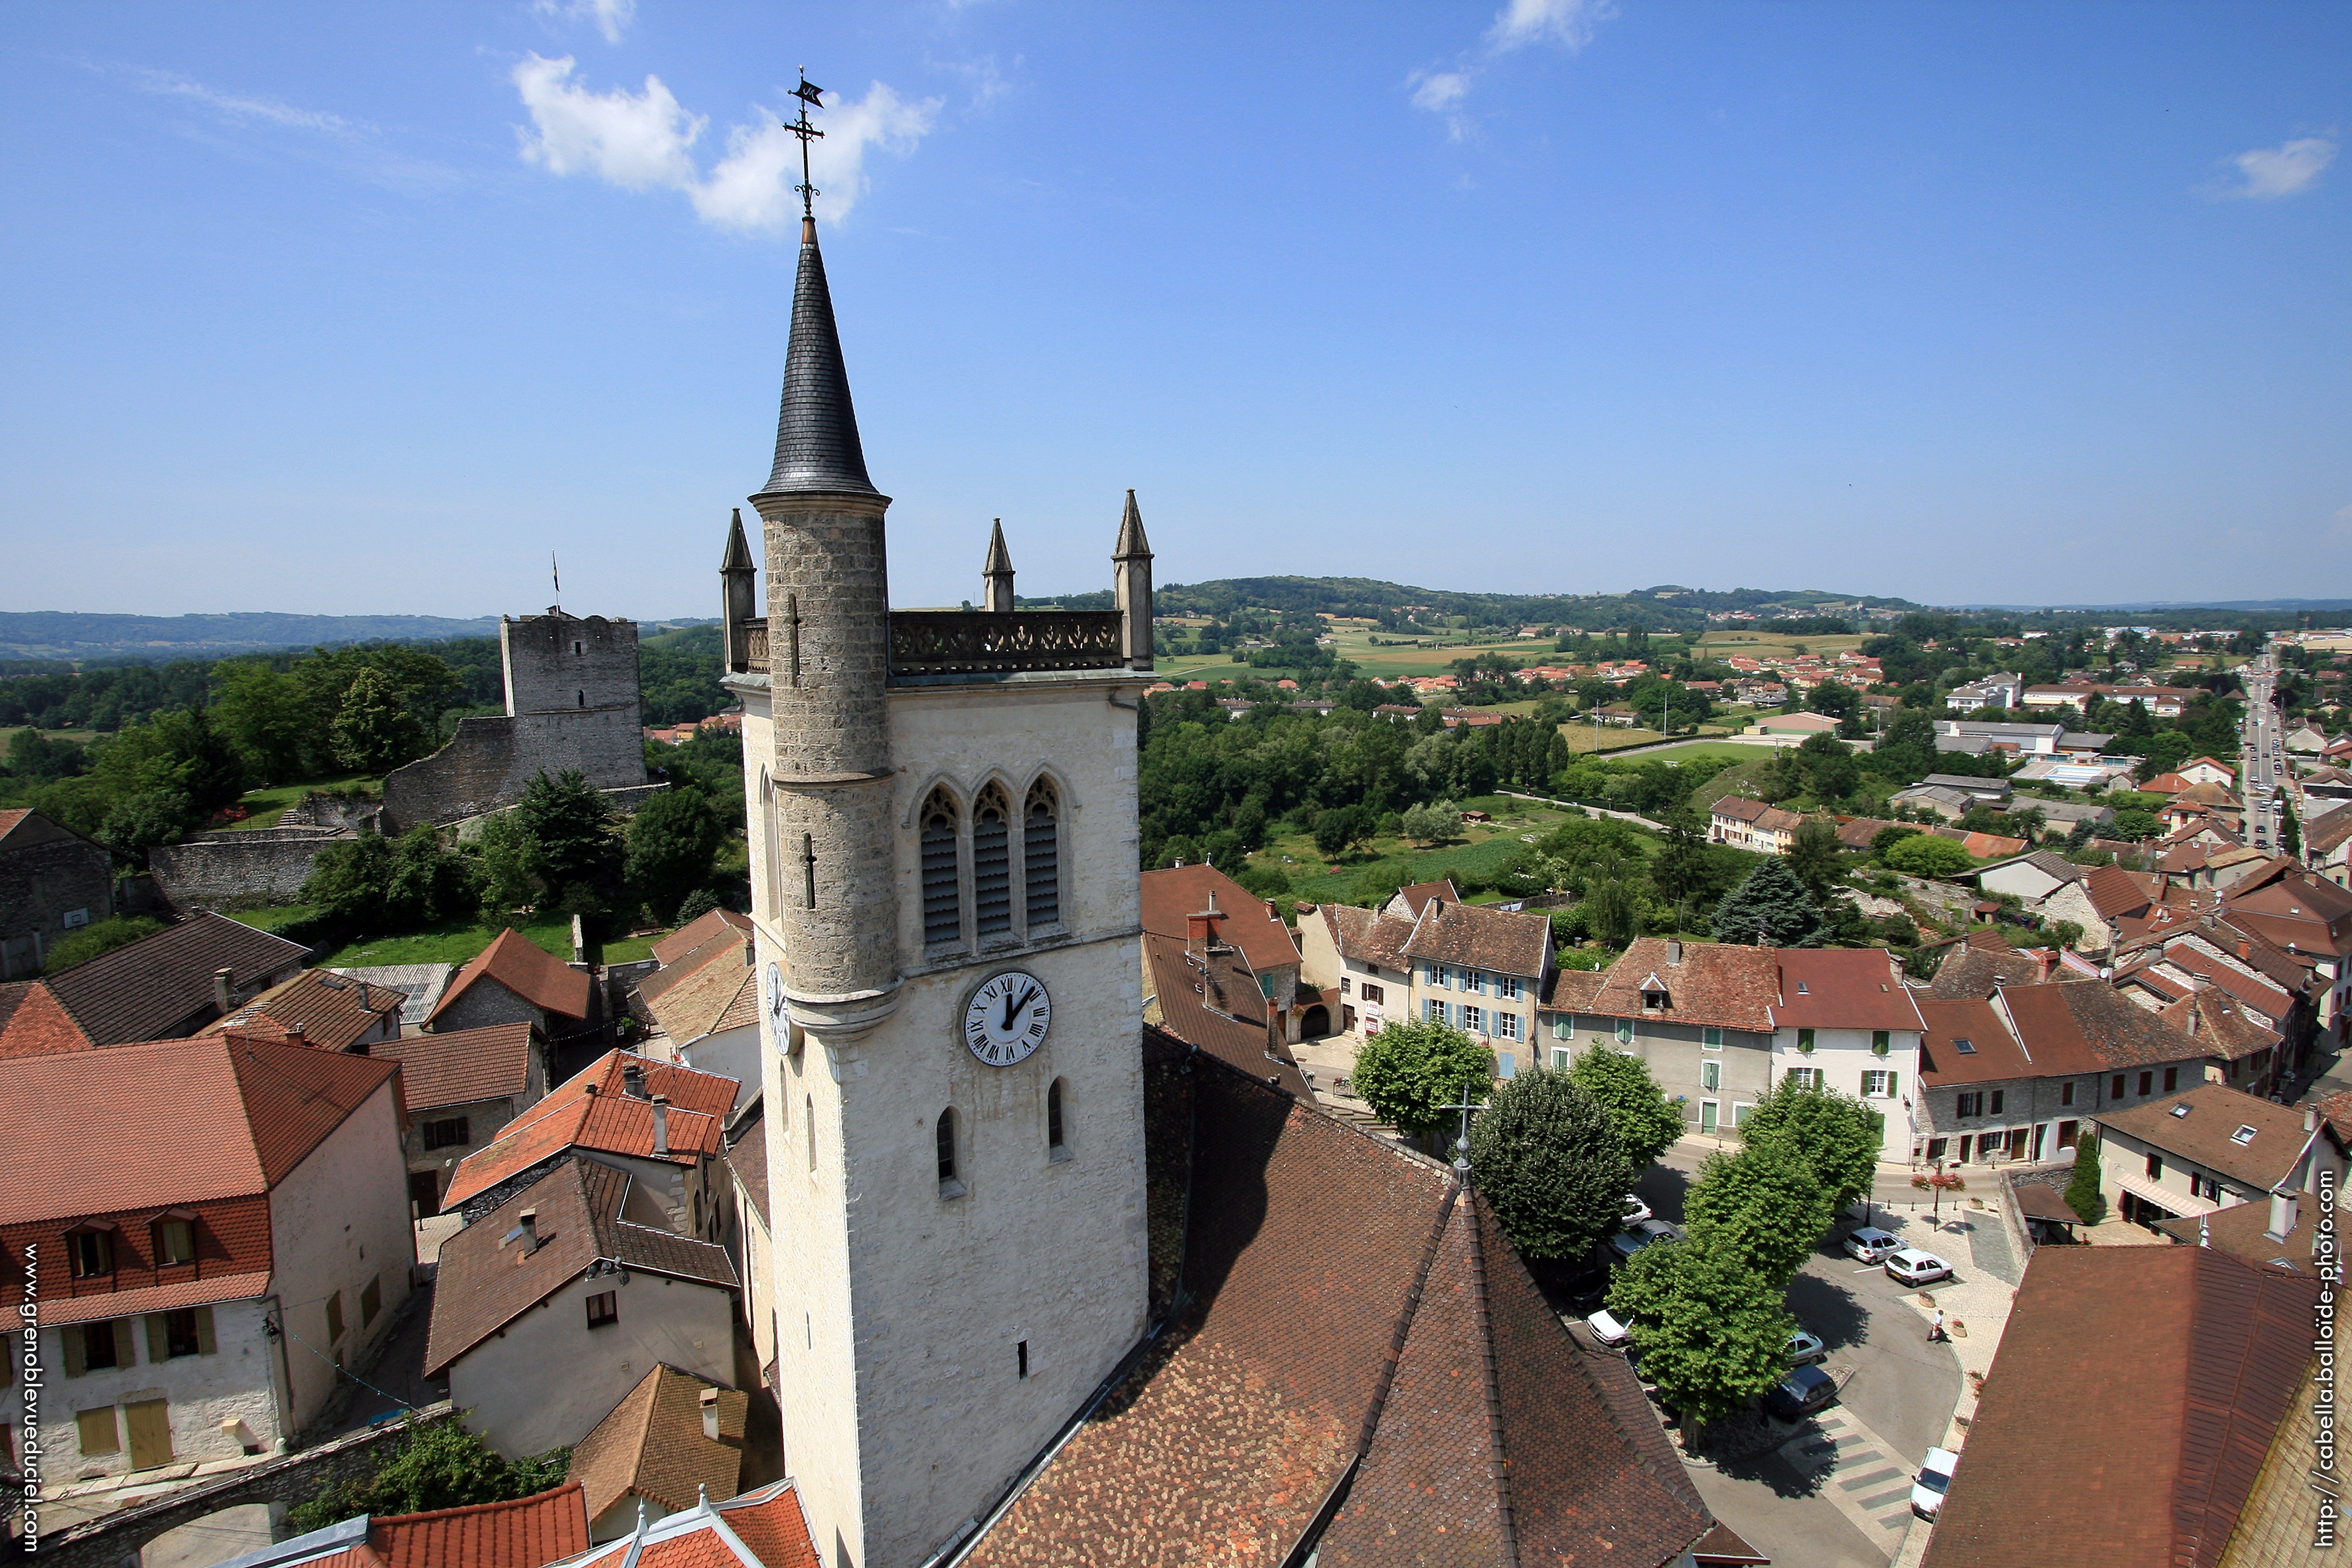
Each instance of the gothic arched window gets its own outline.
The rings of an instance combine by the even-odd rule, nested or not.
[[[964,1189],[959,1179],[956,1114],[951,1107],[941,1112],[936,1123],[937,1166],[939,1189],[942,1196],[958,1196]]]
[[[1009,932],[1013,926],[1010,847],[1011,807],[1003,786],[992,784],[982,795],[974,808],[972,832],[975,910],[978,934],[982,938]]]
[[[959,821],[956,803],[944,786],[935,789],[926,802],[919,825],[919,859],[924,941],[927,944],[959,941],[961,937]]]
[[[1024,811],[1024,862],[1025,924],[1030,931],[1061,921],[1061,906],[1058,854],[1059,814],[1057,795],[1051,781],[1041,777],[1031,786]]]

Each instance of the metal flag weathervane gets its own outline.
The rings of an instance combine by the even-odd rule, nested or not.
[[[813,85],[806,79],[804,68],[801,68],[801,80],[792,95],[802,100],[803,106],[796,121],[784,123],[784,127],[801,140],[803,181],[794,188],[803,195],[804,218],[813,219],[813,197],[818,193],[810,179],[810,142],[813,138],[821,138],[825,134],[811,123],[808,115],[809,107],[822,107],[823,89]]]

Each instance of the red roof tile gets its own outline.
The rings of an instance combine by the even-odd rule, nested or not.
[[[713,909],[653,944],[652,953],[657,963],[667,967],[696,948],[730,931],[748,935],[754,930],[750,917],[724,909]]]
[[[1151,934],[1183,942],[1188,936],[1189,917],[1206,911],[1213,898],[1223,918],[1218,933],[1226,942],[1241,949],[1254,971],[1263,974],[1300,962],[1296,944],[1281,920],[1271,912],[1267,904],[1221,871],[1203,864],[1145,871],[1139,878],[1142,925]]]
[[[665,1364],[656,1364],[574,1448],[567,1475],[583,1487],[590,1521],[602,1517],[614,1504],[633,1492],[672,1512],[692,1508],[702,1496],[733,1497],[740,1487],[748,1395]],[[707,1437],[701,1402],[706,1390],[715,1393],[719,1437]]]
[[[504,1098],[518,1099],[527,1092],[533,1047],[534,1026],[524,1022],[434,1035],[415,1035],[373,1046],[370,1056],[401,1063],[404,1103],[412,1112]]]
[[[1775,1026],[1917,1031],[1925,1026],[1892,955],[1879,949],[1786,950],[1779,952],[1780,996],[1771,1012]]]
[[[382,1033],[389,1019],[394,1031],[405,997],[400,992],[320,969],[306,969],[198,1031],[205,1035],[226,1034],[297,1042],[318,1048],[341,1051]]]
[[[1780,949],[1703,942],[1682,942],[1680,962],[1672,961],[1667,939],[1644,938],[1634,941],[1606,972],[1606,981],[1584,1010],[1612,1018],[1644,1016],[1642,988],[1653,975],[1664,984],[1669,1000],[1664,1013],[1652,1016],[1684,1024],[1727,1026],[1764,1034],[1773,1030],[1772,1009],[1779,1001]]]
[[[40,1305],[40,1321],[46,1327],[127,1317],[259,1297],[269,1293],[271,1275],[267,1271],[184,1279],[171,1283],[95,1293],[62,1299],[45,1297]]]
[[[1307,1099],[1312,1092],[1286,1047],[1276,1042],[1268,1027],[1265,1001],[1256,982],[1236,949],[1196,958],[1188,954],[1184,942],[1147,933],[1143,941],[1162,1029],[1186,1043],[1213,1054],[1230,1065],[1258,1079],[1274,1080],[1287,1091]]]
[[[369,1543],[388,1568],[536,1568],[589,1546],[589,1519],[578,1484],[568,1484],[522,1499],[408,1515],[377,1517],[371,1521]]]
[[[541,1010],[580,1020],[588,1016],[592,983],[587,973],[573,970],[514,930],[509,929],[458,973],[436,1005],[433,1016],[437,1018],[476,983],[491,980]]]
[[[553,1564],[547,1568],[825,1568],[814,1546],[793,1480],[786,1479],[723,1502],[701,1503]]]
[[[42,982],[31,981],[0,985],[0,1058],[91,1049],[94,1043]]]
[[[461,1161],[441,1202],[449,1208],[573,1147],[688,1164],[719,1152],[723,1121],[740,1087],[732,1079],[615,1051],[575,1075],[501,1131],[497,1141]],[[651,1096],[667,1096],[668,1155],[656,1155],[656,1131]],[[646,1100],[625,1093],[626,1071],[632,1066],[645,1068]]]
[[[263,977],[288,972],[306,960],[309,949],[216,914],[205,912],[167,930],[103,954],[49,977],[45,983],[91,1040],[103,1046],[170,1037],[215,1016],[215,973],[223,967],[231,970],[233,984],[242,988]]]

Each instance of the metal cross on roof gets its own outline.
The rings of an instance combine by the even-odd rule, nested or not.
[[[1457,1161],[1467,1162],[1467,1125],[1469,1114],[1473,1111],[1486,1109],[1485,1101],[1473,1103],[1470,1098],[1475,1080],[1465,1080],[1459,1101],[1444,1108],[1457,1110],[1461,1113],[1460,1129],[1455,1150]]]
[[[801,139],[803,181],[793,188],[803,196],[804,218],[813,217],[813,199],[818,189],[811,183],[809,163],[810,142],[813,138],[821,138],[825,134],[811,123],[807,115],[810,107],[822,107],[822,89],[807,81],[804,68],[800,68],[801,80],[792,95],[803,101],[803,106],[796,121],[785,122],[783,127]]]

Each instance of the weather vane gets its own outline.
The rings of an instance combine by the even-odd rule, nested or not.
[[[808,112],[810,107],[822,107],[822,89],[807,81],[804,67],[801,68],[801,80],[792,95],[802,100],[803,106],[796,121],[784,123],[784,127],[800,139],[803,169],[803,181],[794,188],[803,195],[804,218],[813,220],[813,198],[818,192],[810,180],[810,142],[812,138],[822,138],[825,133],[810,123]]]

